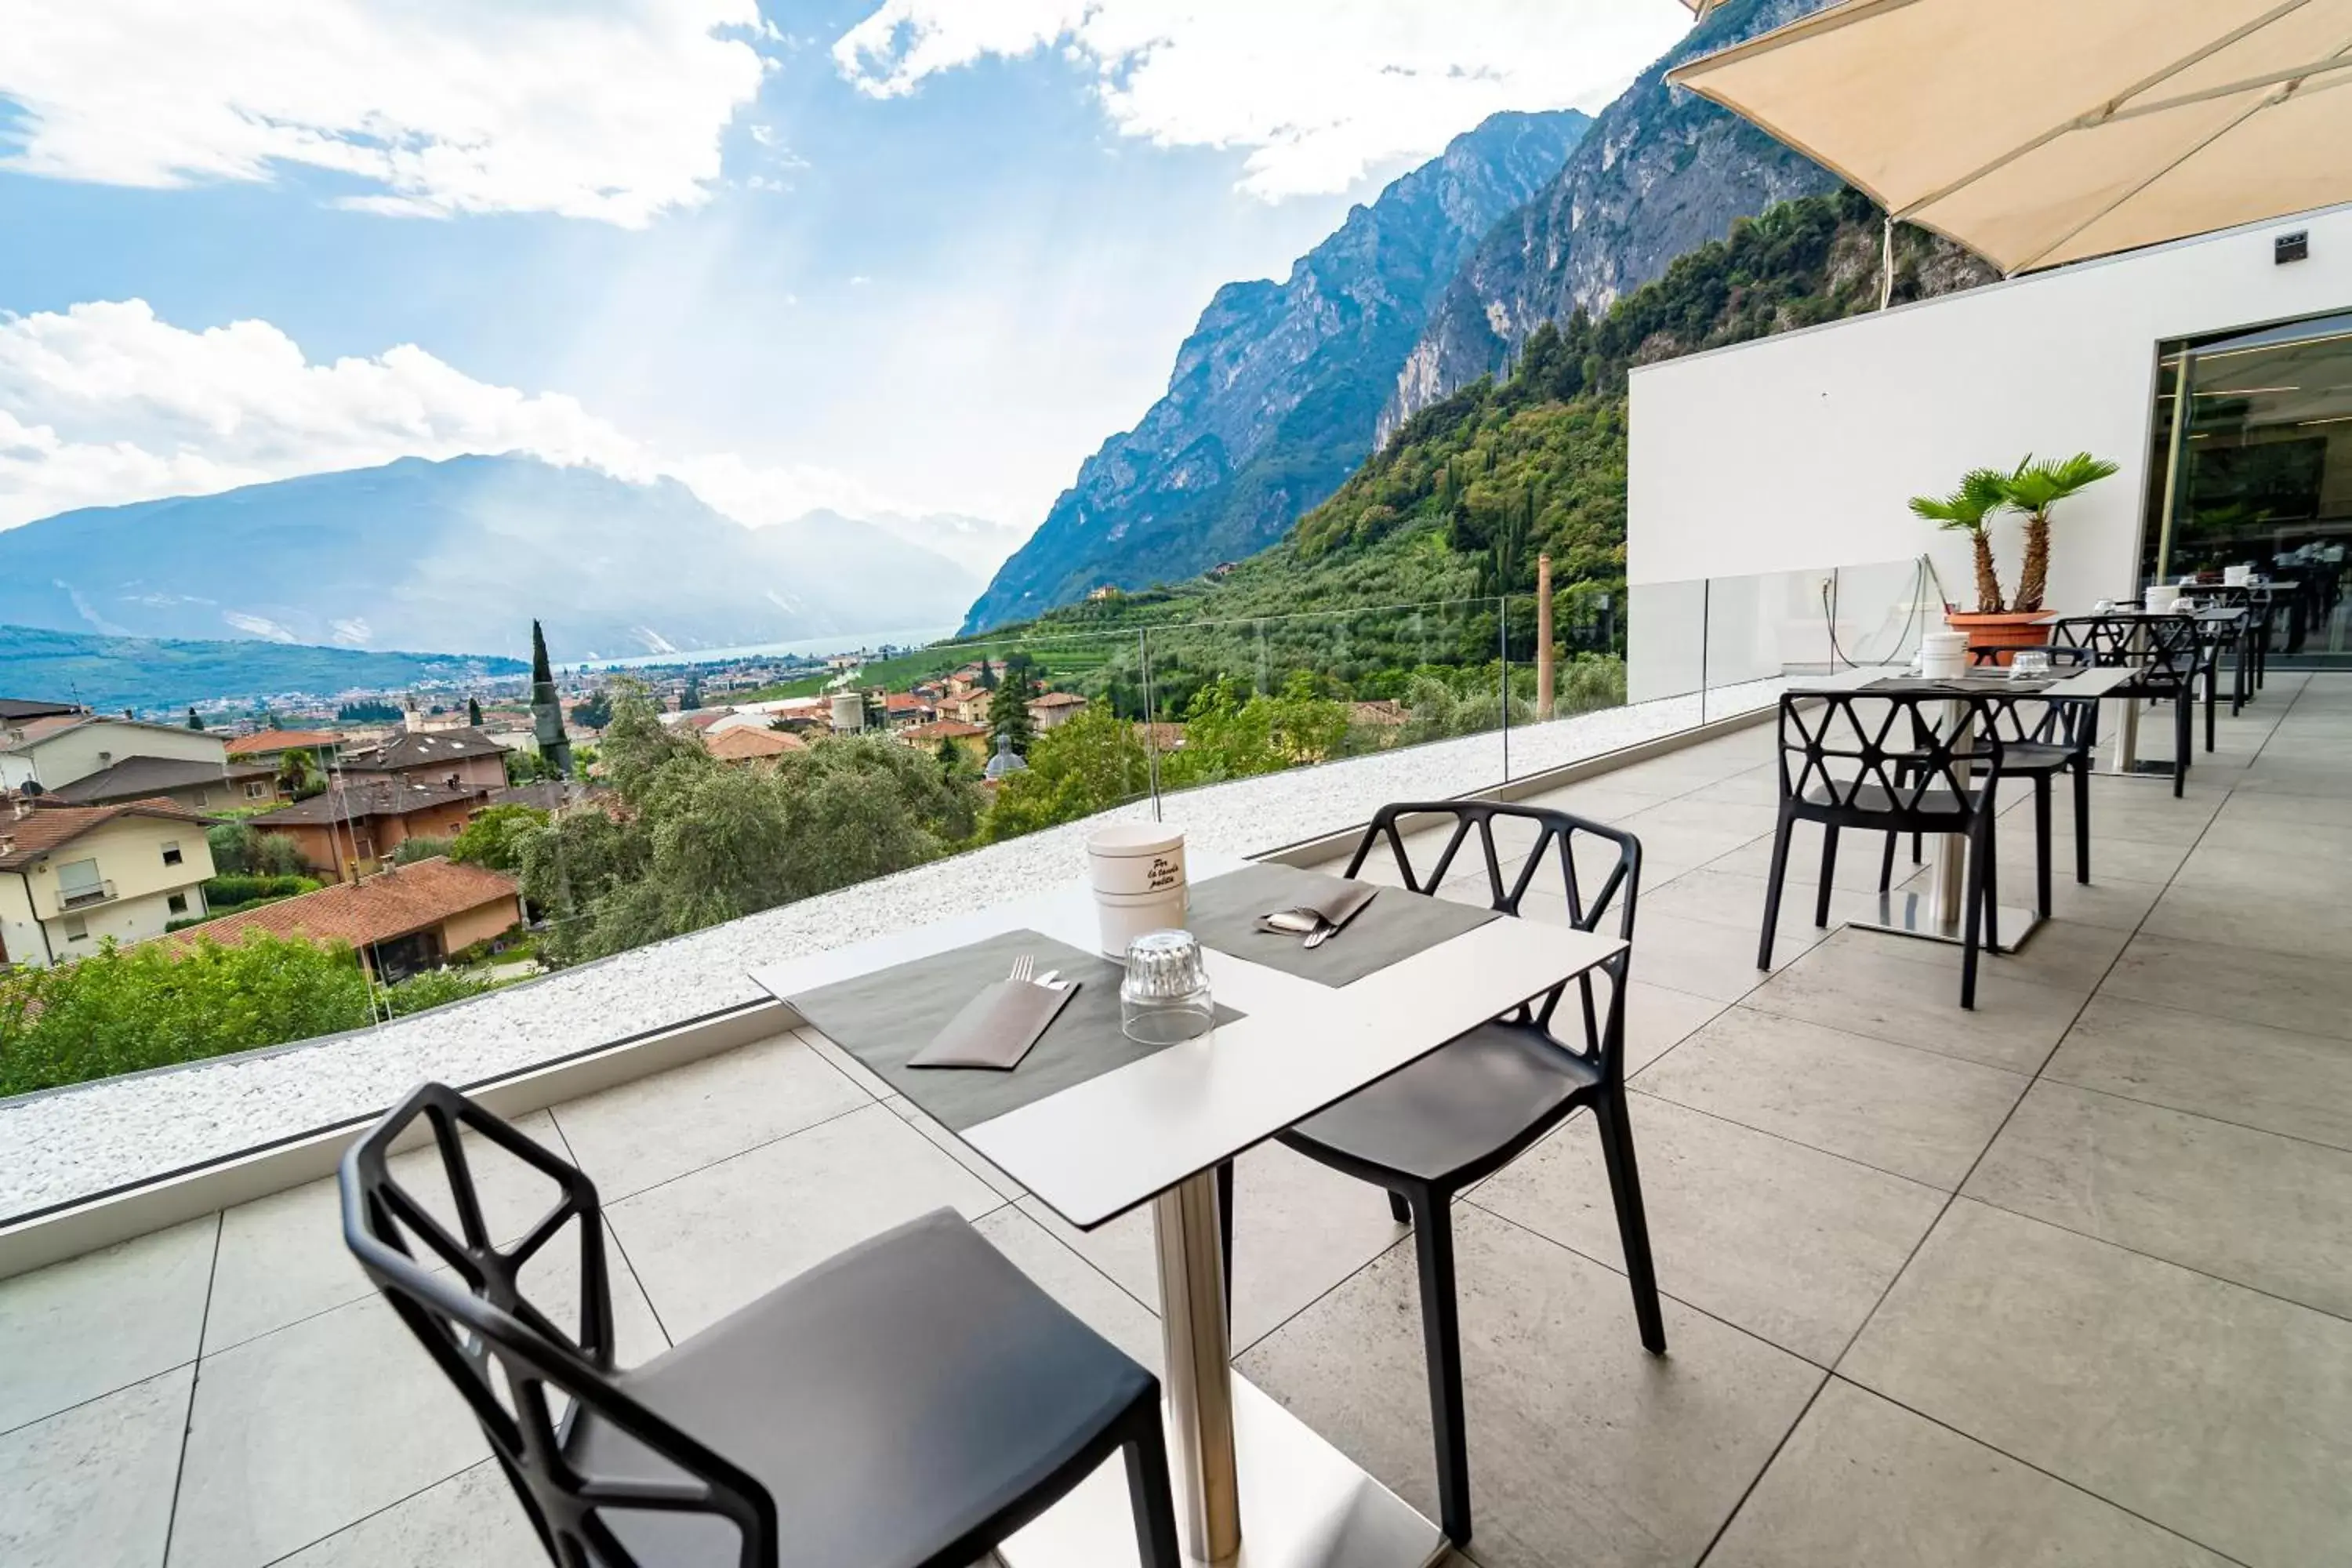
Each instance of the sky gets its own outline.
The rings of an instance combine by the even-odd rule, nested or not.
[[[1676,0],[11,0],[0,53],[0,528],[65,510],[425,456],[519,450],[643,479],[667,474],[752,526],[807,513],[965,512],[1030,529],[1104,437],[1132,425],[1163,387],[1177,348],[1218,284],[1277,275],[1384,184],[1497,110],[1599,109],[1688,26]]]

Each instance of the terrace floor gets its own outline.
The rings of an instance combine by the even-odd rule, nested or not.
[[[1752,969],[1773,793],[1768,728],[1757,728],[1567,788],[1550,800],[1641,833],[1647,858],[1633,974],[1633,1113],[1671,1347],[1661,1361],[1638,1347],[1596,1145],[1580,1118],[1466,1196],[1455,1213],[1480,1565],[2324,1564],[2352,1550],[2352,676],[2283,674],[2195,764],[2185,801],[2158,779],[2098,781],[2094,886],[2058,882],[2056,917],[2016,955],[1989,961],[1976,1014],[1958,1009],[1956,951],[1810,924],[1811,887],[1792,887],[1774,974]],[[468,1417],[341,1252],[331,1184],[318,1183],[0,1285],[0,1560],[13,1565],[347,1568],[530,1564],[538,1552]],[[624,1362],[638,1360],[865,1234],[950,1204],[1071,1307],[1147,1362],[1158,1359],[1148,1217],[1076,1236],[817,1038],[789,1034],[530,1118],[595,1178],[609,1205]],[[1379,1194],[1271,1147],[1240,1163],[1235,1340],[1240,1368],[1424,1511],[1435,1512],[1412,1247]],[[2011,902],[2030,884],[2031,823],[2014,810],[2002,828]],[[1834,879],[1840,902],[1874,882],[1877,846],[1864,838]],[[1800,844],[1791,878],[1811,876],[1818,844]],[[497,1213],[530,1207],[489,1176]]]

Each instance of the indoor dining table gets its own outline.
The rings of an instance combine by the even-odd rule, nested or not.
[[[1232,1369],[1215,1173],[1219,1165],[1496,1016],[1589,973],[1624,949],[1620,939],[1483,912],[1479,923],[1334,985],[1202,943],[1221,1021],[1204,1036],[1139,1056],[1112,1037],[1098,1042],[1108,1069],[1073,1079],[1068,1051],[1039,1070],[1051,1090],[1023,1100],[1016,1067],[976,1121],[972,1102],[951,1100],[949,1077],[892,1068],[891,1085],[1073,1226],[1090,1231],[1140,1207],[1152,1213],[1164,1356],[1162,1378],[1177,1513],[1192,1560],[1256,1568],[1423,1568],[1445,1552],[1439,1529]],[[913,929],[755,968],[753,979],[789,1005],[819,998],[900,965],[951,963],[961,949],[1038,936],[1088,956],[1099,952],[1096,908],[1086,882],[1078,880]],[[998,1549],[1011,1567],[1112,1568],[1137,1561],[1124,1471],[1116,1459]],[[1248,863],[1195,854],[1191,869],[1196,918],[1210,878]],[[1322,951],[1337,955],[1360,936],[1360,917]],[[1384,887],[1372,905],[1420,896]],[[824,1030],[835,1047],[856,1052],[838,1029]],[[1088,984],[1117,985],[1115,965]]]

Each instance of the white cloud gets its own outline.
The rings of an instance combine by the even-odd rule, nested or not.
[[[0,317],[0,529],[73,508],[220,490],[297,475],[376,465],[407,455],[439,459],[467,453],[524,452],[561,465],[590,465],[638,483],[665,476],[683,481],[717,510],[753,527],[786,520],[822,507],[856,515],[910,507],[836,471],[807,465],[760,465],[731,453],[670,455],[635,439],[562,393],[531,394],[476,380],[415,345],[399,345],[373,357],[310,363],[295,340],[259,320],[193,332],[159,320],[142,300],[80,303],[63,312]]]
[[[1241,188],[1265,199],[1343,190],[1379,163],[1427,155],[1497,110],[1599,109],[1688,27],[1688,13],[1668,0],[1454,0],[1444,5],[1343,0],[886,0],[835,44],[834,56],[842,73],[875,97],[904,95],[931,76],[994,57],[1016,58],[1055,47],[1095,69],[1105,110],[1121,132],[1160,144],[1250,149]]]
[[[0,95],[23,110],[14,127],[0,114],[0,169],[68,179],[158,188],[210,180],[269,181],[280,165],[302,165],[349,177],[362,187],[347,205],[401,216],[537,211],[642,227],[663,210],[702,203],[720,173],[720,137],[739,109],[756,96],[764,67],[748,37],[762,35],[755,0],[599,0],[520,5],[455,0],[11,0],[0,27]]]

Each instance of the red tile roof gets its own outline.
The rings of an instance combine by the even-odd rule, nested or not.
[[[514,879],[486,868],[436,858],[389,869],[354,883],[338,885],[214,920],[163,939],[182,950],[205,939],[231,945],[255,931],[324,942],[341,940],[357,947],[394,940],[501,900],[514,904],[516,920],[522,917]]]
[[[266,730],[228,741],[228,752],[233,756],[253,754],[273,754],[298,749],[317,749],[340,745],[345,738],[339,732],[318,731]]]
[[[935,741],[944,739],[963,739],[986,735],[988,731],[985,727],[952,720],[941,720],[911,726],[899,732],[902,738],[910,741]]]
[[[1031,708],[1052,708],[1085,705],[1087,700],[1078,694],[1063,691],[1048,691],[1030,700],[1026,705]]]
[[[168,799],[157,798],[102,806],[39,808],[22,817],[0,816],[0,869],[15,870],[110,822],[125,816],[139,816],[203,825],[209,819]]]
[[[807,743],[795,736],[768,729],[751,726],[737,726],[705,738],[706,748],[711,756],[722,761],[741,761],[759,760],[807,750]]]

